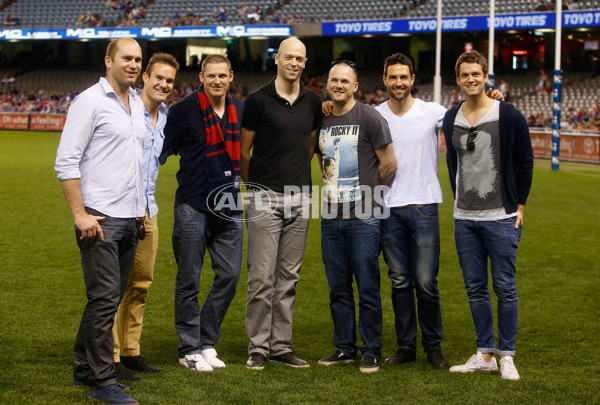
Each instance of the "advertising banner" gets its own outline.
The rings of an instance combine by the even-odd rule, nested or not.
[[[29,118],[27,113],[0,113],[0,129],[24,130],[28,129],[29,122]]]
[[[410,33],[434,33],[437,29],[437,18],[408,19],[326,22],[322,23],[322,35],[350,35]],[[532,13],[528,14],[495,15],[495,30],[536,29],[543,29],[556,28],[556,18],[554,13]],[[442,31],[450,32],[471,31],[489,31],[489,16],[466,16],[464,17],[446,17],[442,19]],[[600,11],[583,11],[579,12],[563,12],[563,27],[587,27],[600,26]]]

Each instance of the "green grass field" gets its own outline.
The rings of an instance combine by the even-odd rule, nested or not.
[[[600,170],[598,166],[563,163],[559,172],[549,171],[550,161],[537,160],[532,191],[527,205],[523,236],[518,250],[517,279],[520,301],[520,327],[515,361],[522,378],[517,382],[503,381],[498,373],[459,375],[431,368],[420,350],[416,363],[397,367],[383,365],[377,374],[363,375],[356,365],[321,367],[316,361],[333,350],[327,286],[320,256],[319,221],[313,219],[298,291],[293,342],[294,352],[311,363],[310,369],[294,369],[270,362],[261,373],[245,369],[247,342],[244,320],[247,272],[244,261],[238,292],[223,323],[221,340],[216,349],[228,367],[211,373],[195,373],[178,365],[176,349],[179,343],[174,326],[173,301],[176,270],[170,239],[177,164],[174,160],[161,169],[158,181],[159,224],[161,237],[153,285],[148,298],[141,352],[152,365],[165,368],[165,372],[131,384],[131,395],[143,404],[322,404],[444,403],[485,404],[600,403],[600,359],[597,354],[600,341]],[[1,131],[0,136],[0,404],[44,404],[89,403],[88,391],[71,387],[74,338],[86,299],[72,220],[53,168],[59,133],[12,132]],[[443,155],[439,169],[445,201],[440,208],[442,247],[439,281],[445,332],[444,350],[452,365],[464,362],[475,352],[475,335],[454,246],[452,223],[452,199]],[[382,297],[384,308],[384,357],[396,351],[387,270],[382,259]],[[208,264],[201,280],[203,298],[213,278]],[[317,170],[313,171],[314,184],[319,184]]]

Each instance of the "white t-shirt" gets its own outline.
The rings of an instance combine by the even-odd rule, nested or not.
[[[438,135],[446,110],[445,108],[436,103],[428,103],[416,98],[415,103],[407,113],[400,117],[391,112],[387,101],[376,108],[388,123],[393,140],[393,146],[398,165],[395,177],[390,187],[390,191],[384,196],[386,203],[389,207],[400,207],[413,204],[442,203],[442,192],[438,177]]]

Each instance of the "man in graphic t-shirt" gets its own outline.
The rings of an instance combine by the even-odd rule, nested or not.
[[[494,371],[498,369],[494,353],[500,354],[501,374],[502,379],[517,380],[521,378],[513,362],[518,325],[518,301],[515,276],[516,251],[521,234],[525,204],[531,187],[533,168],[533,155],[529,131],[526,120],[521,113],[510,104],[486,97],[484,90],[488,79],[486,58],[474,50],[460,56],[456,64],[457,82],[465,96],[465,102],[453,107],[446,113],[442,128],[447,144],[447,161],[451,185],[455,198],[454,218],[455,222],[455,241],[477,336],[477,352],[465,364],[451,367],[450,372]],[[498,346],[495,342],[493,312],[488,286],[487,258],[490,260],[494,291],[498,299]]]
[[[356,279],[359,296],[359,323],[358,328],[363,344],[360,348],[362,355],[360,370],[366,374],[378,371],[382,344],[382,313],[380,293],[380,277],[378,257],[379,243],[379,218],[383,212],[383,192],[380,185],[388,183],[397,166],[389,130],[385,121],[372,107],[356,102],[354,95],[358,88],[356,65],[349,61],[334,61],[329,73],[327,88],[333,103],[333,113],[324,119],[319,135],[318,154],[323,173],[322,213],[321,232],[322,255],[330,291],[330,308],[334,326],[333,342],[336,349],[331,355],[320,360],[318,364],[327,365],[353,362],[359,349],[356,345],[355,303],[353,298],[352,277]]]

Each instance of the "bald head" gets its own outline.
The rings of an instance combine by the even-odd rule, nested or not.
[[[278,54],[283,54],[289,48],[293,48],[297,47],[298,50],[302,52],[305,57],[306,55],[306,48],[302,41],[301,41],[297,38],[292,37],[284,40],[281,42],[278,50]]]
[[[119,39],[112,40],[108,45],[106,51],[106,56],[113,60],[115,55],[119,49],[119,47],[125,43],[135,44],[139,49],[139,45],[138,43],[135,39],[131,38],[117,38]]]
[[[307,59],[306,56],[306,47],[298,38],[289,38],[281,42],[278,52],[275,59],[275,62],[278,67],[278,79],[290,82],[299,82],[302,72],[305,67]]]

